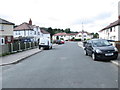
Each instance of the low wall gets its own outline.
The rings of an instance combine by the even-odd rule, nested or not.
[[[14,43],[2,45],[0,45],[0,55],[7,54],[5,53],[10,53],[17,52],[30,49],[35,48],[37,48],[38,44],[37,42],[16,42]]]

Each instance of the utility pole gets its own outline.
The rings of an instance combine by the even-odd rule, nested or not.
[[[84,32],[83,21],[82,24],[82,41],[84,41]]]

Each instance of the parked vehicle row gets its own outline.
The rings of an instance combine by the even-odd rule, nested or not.
[[[93,40],[89,40],[86,42],[85,43],[84,48],[85,46],[84,51],[86,56],[87,55],[91,56],[93,60],[110,60],[117,59],[118,55],[118,51],[116,47],[115,47],[111,44],[110,44],[108,40],[102,39],[91,39]]]

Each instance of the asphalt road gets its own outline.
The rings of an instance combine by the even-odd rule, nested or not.
[[[63,45],[60,45],[56,46],[51,50],[45,50],[35,55],[30,57],[23,61],[15,65],[12,65],[3,67],[3,75],[2,73],[3,78],[2,83],[3,81],[3,88],[118,88],[118,67],[117,67],[113,64],[109,62],[97,61],[93,61],[90,56],[85,56],[83,52],[83,49],[78,46],[77,43],[78,42],[68,42]]]

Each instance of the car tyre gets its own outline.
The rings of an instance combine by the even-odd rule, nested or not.
[[[39,44],[39,49],[41,49],[41,46]]]
[[[86,50],[84,50],[85,55],[88,56],[88,54]]]

